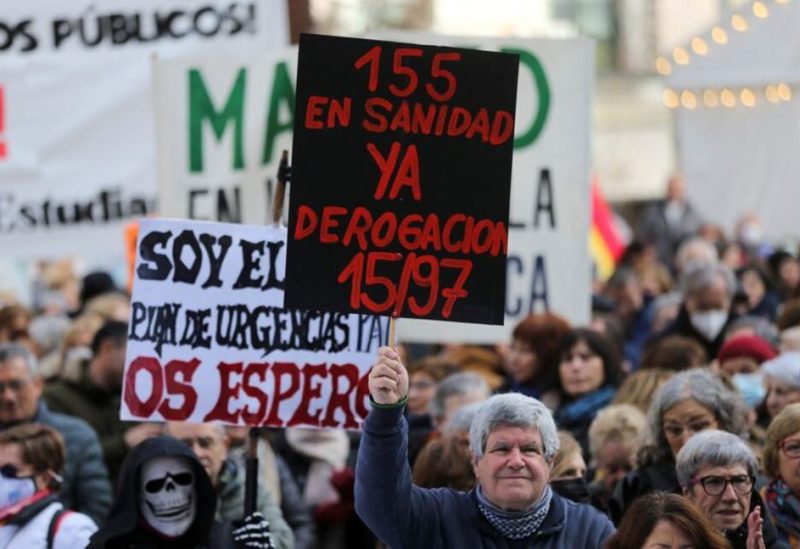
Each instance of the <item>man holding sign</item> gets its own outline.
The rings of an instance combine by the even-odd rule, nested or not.
[[[412,485],[407,455],[407,422],[403,417],[408,391],[408,374],[395,349],[383,347],[369,378],[372,408],[364,425],[356,472],[356,510],[369,528],[391,547],[495,547],[499,546],[549,548],[599,548],[615,531],[610,521],[591,506],[572,502],[554,493],[548,485],[551,465],[559,444],[555,423],[549,410],[537,400],[518,394],[495,395],[483,404],[472,423],[469,440],[477,486],[468,493],[447,489],[425,489]]]

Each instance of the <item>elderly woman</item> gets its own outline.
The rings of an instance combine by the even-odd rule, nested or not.
[[[787,405],[774,419],[767,430],[763,459],[765,472],[773,480],[762,489],[761,495],[766,504],[770,516],[776,523],[779,537],[794,547],[800,547],[800,403]]]
[[[614,532],[607,518],[589,506],[570,502],[555,494],[548,485],[550,468],[558,446],[557,432],[550,412],[540,401],[518,394],[496,395],[484,403],[473,422],[470,431],[470,448],[477,486],[468,493],[447,489],[429,490],[413,486],[407,461],[405,441],[407,428],[403,413],[408,387],[408,375],[395,350],[385,347],[380,349],[377,361],[370,374],[368,385],[373,406],[364,424],[356,471],[356,510],[372,531],[391,547],[469,547],[473,548],[507,546],[534,547],[601,547],[604,540]]]
[[[657,393],[648,411],[646,436],[648,444],[640,450],[637,460],[638,468],[627,475],[617,484],[609,504],[612,518],[618,523],[624,513],[637,497],[656,490],[677,493],[681,491],[675,472],[675,456],[691,436],[706,429],[720,429],[739,434],[747,433],[745,423],[747,408],[738,393],[727,388],[721,379],[707,369],[691,369],[677,374],[663,384]]]
[[[590,446],[592,451],[594,472],[590,490],[604,499],[608,499],[616,484],[627,474],[634,469],[636,454],[640,445],[641,434],[645,427],[646,420],[644,414],[635,406],[628,404],[610,405],[599,412],[592,424],[589,431]]]
[[[758,467],[756,458],[749,446],[739,437],[731,433],[712,429],[699,433],[688,441],[679,452],[676,459],[676,472],[684,495],[704,512],[719,531],[723,532],[735,549],[785,548],[785,544],[779,541],[773,524],[766,516],[762,516],[763,503],[754,485]]]
[[[697,507],[681,496],[663,492],[655,492],[638,499],[623,520],[618,531],[606,544],[605,549],[661,549],[675,547],[697,549],[729,549],[729,544],[723,535],[717,531],[712,523]]]
[[[773,419],[787,405],[800,402],[800,352],[787,352],[779,355],[775,358],[766,362],[762,366],[762,372],[764,376],[764,385],[767,391],[765,402],[768,415]]]
[[[29,423],[10,428],[0,433],[0,547],[52,547],[70,548],[85,547],[97,527],[89,517],[80,513],[64,510],[58,499],[58,491],[65,460],[65,447],[61,435],[50,427],[34,423]]]

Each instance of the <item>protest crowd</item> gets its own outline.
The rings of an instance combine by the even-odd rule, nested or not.
[[[119,417],[131,301],[106,272],[93,272],[79,279],[68,261],[45,264],[36,280],[35,306],[26,307],[7,294],[0,309],[0,547],[17,547],[157,547],[178,544],[188,547],[522,547],[799,547],[800,541],[800,267],[797,252],[760,238],[757,221],[749,217],[731,237],[694,214],[675,178],[666,197],[641,213],[632,238],[609,280],[595,282],[590,325],[573,326],[555,311],[530,315],[515,326],[511,341],[496,346],[399,344],[379,349],[369,377],[369,412],[361,431],[262,428],[258,441],[259,468],[256,512],[243,515],[246,428],[207,423],[128,423]]]

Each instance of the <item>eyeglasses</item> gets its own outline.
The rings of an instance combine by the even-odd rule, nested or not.
[[[740,495],[747,495],[752,492],[754,479],[747,475],[736,475],[730,477],[712,476],[708,476],[700,478],[695,478],[690,481],[690,485],[700,484],[708,495],[717,496],[724,492],[729,484],[733,487],[735,492]]]
[[[786,456],[790,458],[800,458],[800,440],[783,440],[779,446]]]
[[[24,387],[28,385],[29,380],[21,379],[12,379],[6,382],[0,380],[0,394],[4,393],[8,387],[12,392],[17,392],[21,391]]]
[[[193,480],[193,474],[190,472],[183,472],[173,475],[169,472],[162,478],[150,480],[145,485],[145,490],[150,493],[155,493],[161,490],[169,478],[172,478],[178,485],[185,486],[192,484]]]

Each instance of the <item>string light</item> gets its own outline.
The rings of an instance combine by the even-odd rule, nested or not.
[[[701,55],[706,55],[709,51],[707,43],[703,39],[699,37],[692,38],[691,45],[692,49],[696,54]]]
[[[765,96],[768,101],[772,103],[776,103],[780,101],[780,98],[777,90],[777,86],[771,84],[765,87]]]
[[[740,94],[740,99],[743,105],[747,107],[754,107],[756,102],[756,97],[752,90],[748,88],[744,88]]]
[[[689,63],[690,58],[688,52],[684,48],[680,47],[676,47],[673,52],[673,58],[676,63],[681,65],[685,65]]]
[[[679,98],[677,93],[674,90],[668,89],[663,92],[663,100],[665,105],[669,108],[673,109],[679,107]]]
[[[655,67],[658,73],[665,76],[670,74],[672,71],[672,66],[670,62],[663,56],[659,56],[656,61]]]
[[[787,101],[791,100],[792,96],[792,92],[789,86],[784,83],[782,83],[777,86],[777,92],[779,99],[784,100],[782,101]]]
[[[681,94],[680,98],[682,106],[688,109],[693,109],[697,107],[697,103],[696,97],[694,93],[688,90],[684,90]]]
[[[722,27],[718,26],[713,26],[711,33],[712,40],[718,44],[726,44],[728,40],[727,33]]]
[[[769,11],[766,5],[760,0],[757,0],[753,3],[752,8],[753,14],[757,17],[762,19],[768,17]]]
[[[748,24],[745,18],[738,14],[732,16],[731,21],[731,25],[733,29],[739,32],[745,32],[748,28]]]
[[[704,90],[703,96],[704,104],[709,107],[713,108],[719,106],[719,99],[716,92],[710,89]]]
[[[736,103],[736,98],[733,92],[729,89],[724,89],[720,95],[720,100],[723,106],[730,108],[734,107]]]

